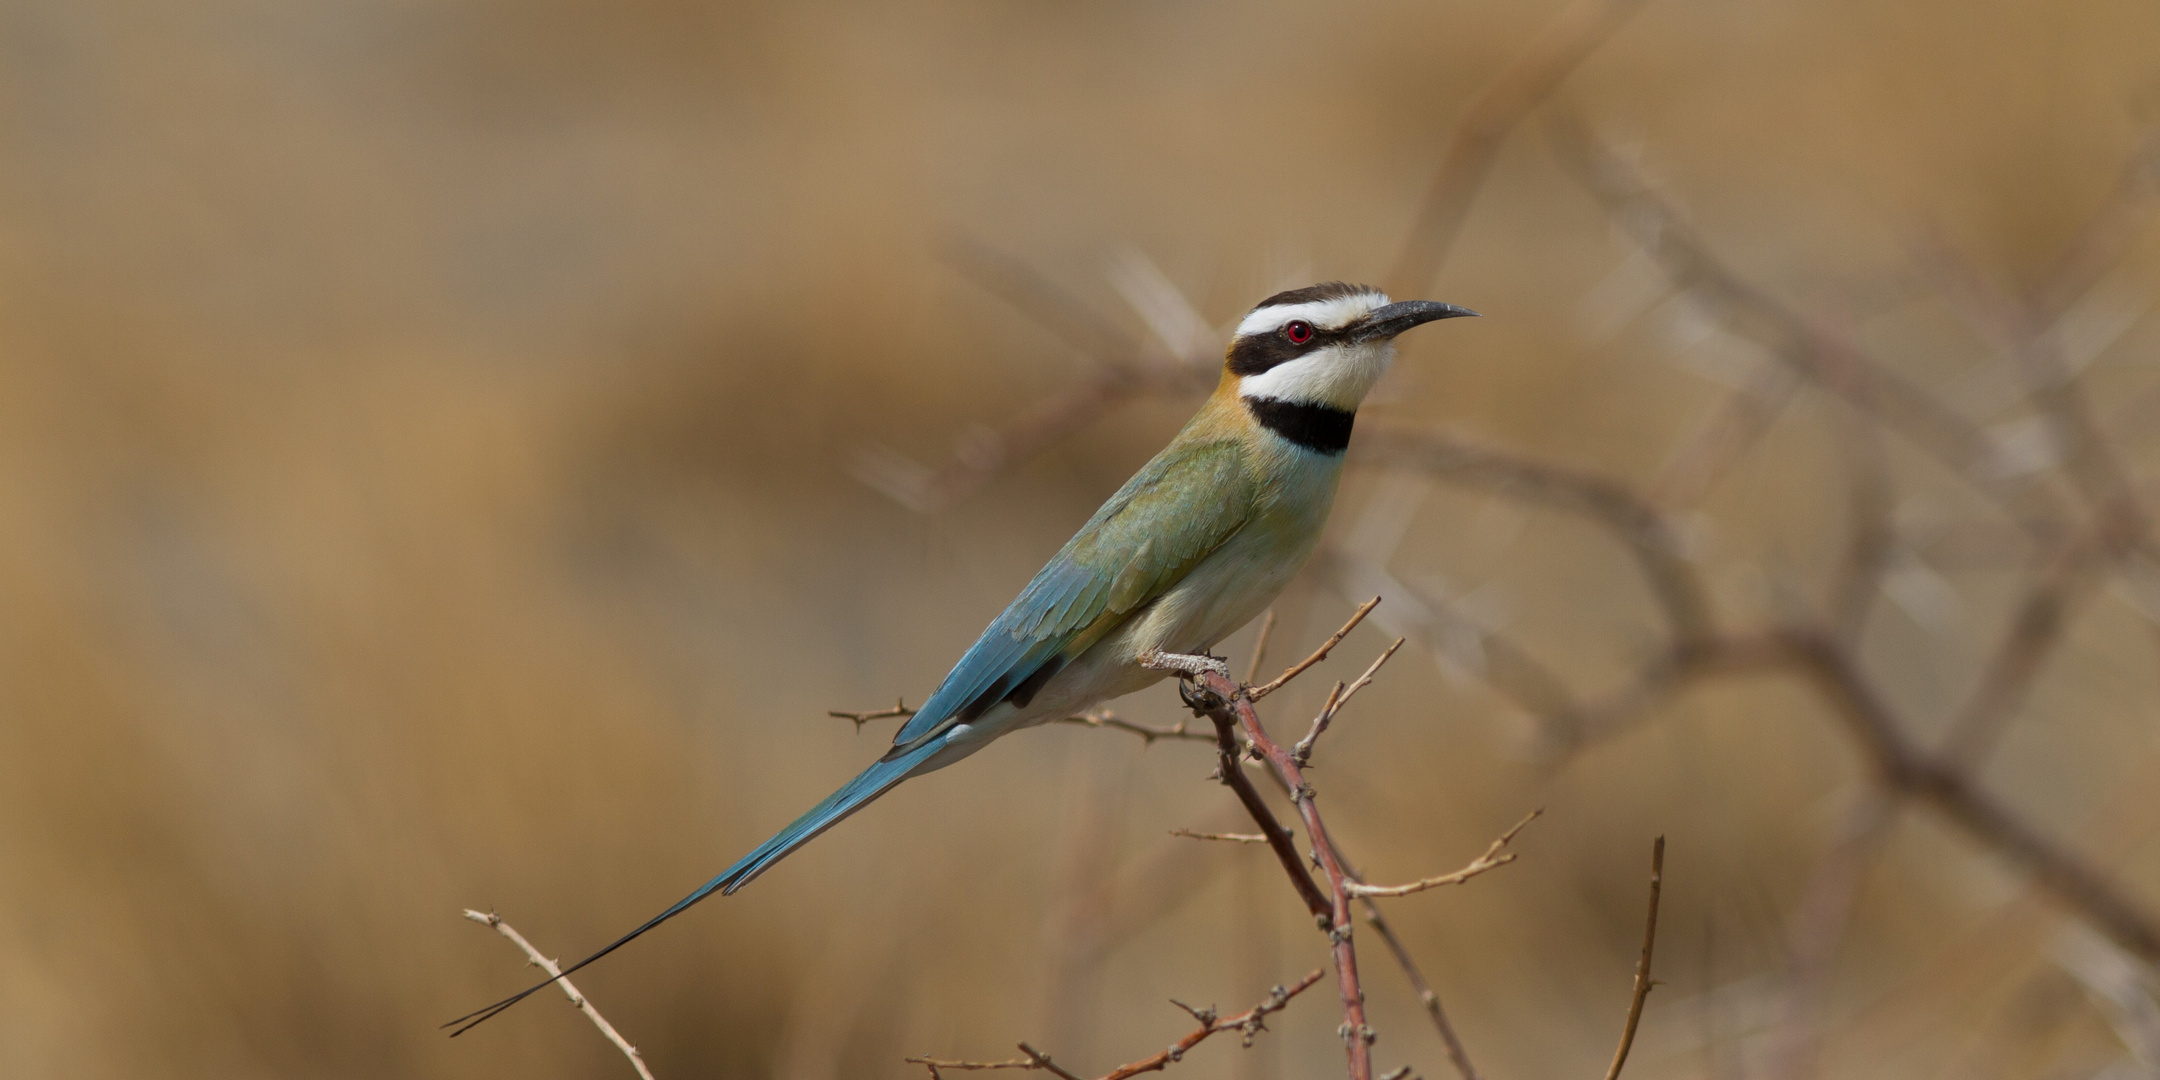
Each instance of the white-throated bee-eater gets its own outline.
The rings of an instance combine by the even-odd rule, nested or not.
[[[714,893],[733,893],[804,844],[904,780],[956,763],[1006,733],[1070,716],[1152,684],[1167,674],[1160,658],[1197,658],[1268,608],[1316,547],[1336,492],[1357,408],[1394,359],[1394,337],[1424,322],[1476,313],[1429,300],[1397,302],[1371,287],[1326,283],[1273,295],[1251,311],[1236,328],[1217,389],[1173,440],[1104,504],[987,628],[874,764],[721,874],[613,943],[562,971],[567,976]],[[550,984],[552,979],[449,1024],[462,1032]]]

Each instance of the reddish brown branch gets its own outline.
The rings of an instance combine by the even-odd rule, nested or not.
[[[1133,1076],[1164,1069],[1209,1037],[1227,1031],[1241,1031],[1244,1045],[1250,1047],[1257,1033],[1266,1029],[1264,1018],[1285,1008],[1290,1000],[1320,980],[1325,971],[1316,968],[1292,985],[1274,987],[1265,1001],[1244,1012],[1228,1017],[1217,1017],[1212,1009],[1198,1010],[1172,1001],[1200,1021],[1200,1026],[1157,1054],[1117,1067],[1098,1080],[1128,1080]],[[1065,1080],[1082,1079],[1053,1062],[1051,1058],[1024,1042],[1018,1046],[1024,1057],[1004,1061],[986,1062],[915,1057],[903,1059],[908,1063],[925,1065],[933,1080],[941,1078],[943,1070],[1005,1070],[1046,1071]]]
[[[1217,1018],[1211,1010],[1196,1010],[1181,1005],[1202,1024],[1161,1053],[1120,1067],[1105,1075],[1101,1080],[1123,1080],[1145,1072],[1158,1071],[1181,1059],[1183,1054],[1212,1035],[1225,1031],[1238,1030],[1243,1033],[1243,1044],[1249,1048],[1257,1032],[1264,1029],[1264,1017],[1284,1008],[1290,999],[1316,983],[1325,972],[1317,967],[1290,987],[1276,986],[1265,1001],[1245,1012],[1228,1018]]]
[[[1323,906],[1344,1012],[1342,1029],[1351,1080],[1372,1080],[1370,1046],[1376,1036],[1367,1022],[1353,941],[1354,929],[1350,909],[1349,880],[1342,868],[1316,804],[1316,798],[1289,751],[1274,742],[1261,724],[1247,690],[1220,674],[1208,671],[1195,680],[1198,689],[1220,704],[1208,710],[1212,717],[1225,710],[1234,716],[1249,745],[1271,766],[1279,779],[1289,791],[1314,848],[1313,854],[1329,887]]]
[[[1294,837],[1277,819],[1242,768],[1243,747],[1239,744],[1236,727],[1237,717],[1218,700],[1199,697],[1188,692],[1187,703],[1214,722],[1218,741],[1218,778],[1235,793],[1240,803],[1258,826],[1309,911],[1316,917],[1325,917],[1331,909],[1330,901],[1313,879],[1296,849]]]

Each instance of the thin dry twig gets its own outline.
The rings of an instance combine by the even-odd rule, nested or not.
[[[1321,711],[1316,717],[1308,734],[1294,745],[1293,754],[1300,767],[1307,765],[1318,738],[1327,730],[1335,716],[1359,690],[1370,684],[1380,668],[1404,645],[1407,639],[1399,638],[1388,646],[1357,679],[1346,685],[1338,681]]]
[[[1047,1071],[1063,1080],[1084,1080],[1054,1062],[1049,1056],[1022,1042],[1017,1045],[1023,1057],[1004,1061],[986,1062],[935,1059],[927,1057],[912,1057],[904,1059],[905,1063],[925,1065],[933,1080],[941,1078],[942,1070],[981,1071],[1014,1069]]]
[[[828,717],[846,719],[852,721],[858,733],[866,723],[883,719],[913,717],[917,710],[906,706],[903,698],[898,698],[895,706],[886,709],[858,712],[835,710],[828,710]]]
[[[1107,710],[1099,710],[1064,718],[1056,722],[1122,731],[1140,737],[1147,746],[1158,740],[1187,741],[1210,743],[1216,741],[1210,734],[1190,730],[1184,720],[1168,726],[1153,726],[1126,720]]]
[[[1261,834],[1229,833],[1217,832],[1205,832],[1182,828],[1169,830],[1169,835],[1200,840],[1232,842],[1250,844],[1268,843],[1268,836]]]
[[[1235,1029],[1241,1032],[1243,1045],[1249,1048],[1258,1032],[1265,1029],[1265,1016],[1282,1010],[1292,998],[1317,983],[1325,971],[1317,967],[1289,987],[1279,985],[1271,989],[1268,999],[1241,1014],[1219,1019],[1213,1009],[1199,1010],[1174,1002],[1193,1016],[1201,1025],[1167,1049],[1151,1057],[1122,1066],[1105,1075],[1099,1080],[1123,1080],[1145,1072],[1158,1071],[1182,1059],[1183,1054],[1214,1034]]]
[[[1345,888],[1351,896],[1360,898],[1399,897],[1443,886],[1459,884],[1517,860],[1517,853],[1503,851],[1521,830],[1543,813],[1542,808],[1531,812],[1491,843],[1485,851],[1461,870],[1397,886],[1375,886],[1356,881],[1346,883]]]
[[[569,979],[562,977],[558,962],[545,956],[498,914],[467,909],[462,914],[469,920],[491,927],[522,950],[531,964],[552,975],[572,1005],[586,1016],[603,1035],[626,1057],[642,1080],[654,1080],[638,1049],[627,1041],[572,983]]]
[[[1201,1025],[1158,1054],[1116,1067],[1098,1080],[1125,1080],[1144,1073],[1163,1070],[1211,1036],[1228,1031],[1241,1031],[1243,1045],[1250,1048],[1256,1035],[1266,1029],[1265,1018],[1285,1008],[1290,1000],[1320,980],[1325,970],[1316,968],[1293,984],[1274,986],[1265,1000],[1245,1012],[1220,1018],[1213,1009],[1197,1009],[1172,999],[1172,1003],[1194,1017]],[[933,1079],[941,1077],[941,1070],[1007,1070],[1048,1071],[1064,1080],[1082,1080],[1025,1042],[1020,1044],[1023,1057],[1004,1061],[984,1062],[915,1057],[905,1058],[906,1063],[924,1065]]]
[[[1329,654],[1381,601],[1381,597],[1376,596],[1360,606],[1347,621],[1314,652],[1269,683],[1248,689],[1247,700],[1256,701],[1278,690],[1308,669],[1326,659]]]
[[[1615,1055],[1606,1075],[1606,1080],[1618,1080],[1633,1043],[1648,994],[1654,985],[1651,974],[1659,905],[1662,887],[1662,865],[1666,839],[1661,835],[1654,841],[1650,882],[1647,923],[1626,1021]]]

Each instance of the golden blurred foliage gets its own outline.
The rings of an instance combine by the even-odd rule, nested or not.
[[[1281,286],[1387,274],[1458,118],[1560,3],[685,4],[676,0],[130,4],[16,0],[0,22],[0,1075],[28,1078],[629,1076],[620,1055],[547,998],[450,1042],[435,1024],[524,985],[519,956],[459,910],[492,906],[551,954],[582,956],[700,883],[876,756],[884,736],[825,714],[919,698],[1068,533],[1181,423],[1194,398],[1172,390],[1126,405],[929,514],[856,480],[866,446],[934,462],[1090,372],[1090,359],[955,266],[956,236],[1007,253],[1137,340],[1152,330],[1127,301],[1137,267],[1162,276],[1213,328]],[[1892,432],[1873,443],[1835,392],[1797,389],[1700,499],[1665,505],[1726,624],[1775,626],[1816,610],[1849,545],[1854,477],[1880,466],[1892,539],[1854,655],[1925,746],[1949,731],[2043,560],[1984,487],[2028,477],[2076,497],[2044,400],[1942,286],[1943,248],[2004,296],[2043,292],[2096,213],[2121,249],[2060,307],[2049,338],[2146,505],[2160,448],[2160,243],[2126,174],[2160,119],[2160,8],[2148,2],[1649,0],[1507,139],[1428,295],[1486,313],[1412,338],[1367,422],[1445,431],[1653,492],[1678,446],[1777,363],[1669,277],[1546,135],[1548,119],[1577,114],[1746,278],[1864,349],[1988,436],[2003,455],[1964,477]],[[1985,845],[1918,807],[1896,814],[1857,868],[1831,959],[1800,995],[1790,941],[1870,775],[1834,716],[1795,679],[1710,680],[1564,752],[1482,678],[1477,642],[1438,638],[1406,651],[1342,716],[1314,764],[1335,827],[1379,881],[1451,870],[1535,806],[1514,866],[1389,908],[1488,1077],[1594,1076],[1612,1052],[1640,933],[1643,848],[1669,834],[1659,973],[1630,1076],[2131,1077],[2159,1067],[2152,976]],[[903,1056],[1004,1057],[1020,1038],[1095,1072],[1155,1051],[1192,1025],[1165,997],[1242,1010],[1325,952],[1264,851],[1167,837],[1168,829],[1239,827],[1203,748],[1053,726],[897,791],[732,899],[710,902],[578,977],[660,1076],[919,1077]],[[1626,549],[1582,518],[1422,477],[1353,472],[1330,541],[1527,651],[1589,698],[1619,687],[1666,633]],[[2148,910],[2160,910],[2160,594],[2132,564],[2078,602],[1976,781]],[[1292,1003],[1252,1051],[1213,1041],[1172,1072],[1259,1080],[1335,1073],[1342,1057],[1324,987]],[[1449,1069],[1417,1002],[1375,948],[1366,960],[1381,1061]],[[1312,572],[1282,602],[1277,655],[1309,649],[1351,606],[1329,574]],[[1265,710],[1289,733],[1388,639],[1370,626]],[[1167,685],[1118,706],[1150,724],[1182,715]]]

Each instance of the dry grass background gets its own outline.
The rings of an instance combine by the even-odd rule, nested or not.
[[[1551,3],[758,5],[469,1],[167,5],[17,0],[0,17],[0,1074],[23,1077],[628,1075],[615,1053],[558,1003],[537,1002],[451,1043],[433,1025],[523,983],[513,952],[457,911],[494,905],[550,952],[578,954],[657,910],[852,774],[883,742],[823,713],[921,696],[1041,560],[1181,421],[1189,401],[1135,404],[937,515],[915,515],[848,478],[849,456],[871,441],[922,458],[1072,380],[1082,359],[958,275],[939,252],[959,232],[1016,254],[1137,331],[1102,268],[1129,249],[1149,256],[1214,321],[1292,279],[1380,277],[1464,102],[1551,16]],[[706,905],[579,979],[663,1076],[911,1076],[903,1054],[998,1056],[1024,1037],[1083,1070],[1150,1053],[1188,1025],[1163,997],[1242,1008],[1322,952],[1262,851],[1190,850],[1193,886],[1087,958],[1073,945],[1147,893],[1134,873],[1225,806],[1204,749],[1064,728],[1031,733],[893,795],[735,898]],[[2160,107],[2160,8],[2142,0],[2067,3],[1652,0],[1559,94],[1627,146],[1733,261],[1986,423],[2018,419],[1988,392],[2001,358],[1916,285],[1910,237],[1933,221],[2007,287],[2030,284],[2104,197]],[[1347,712],[1319,761],[1333,825],[1383,880],[1452,869],[1530,807],[1547,806],[1512,868],[1393,908],[1491,1077],[1594,1076],[1624,1009],[1648,835],[1670,834],[1662,974],[1630,1075],[1759,1076],[1786,922],[1860,775],[1848,745],[1801,690],[1780,681],[1715,684],[1565,762],[1525,754],[1523,718],[1493,695],[1409,653]],[[1644,483],[1751,356],[1664,296],[1601,210],[1529,128],[1512,138],[1431,294],[1487,313],[1416,335],[1374,416],[1434,425]],[[2064,920],[1964,838],[1908,813],[1866,877],[1820,1016],[1826,1076],[2087,1077],[2125,1056],[2117,1035],[2060,961]],[[2084,608],[1984,779],[2160,908],[2155,627],[2120,590]],[[1417,501],[1393,570],[1461,598],[1572,677],[1609,684],[1655,639],[1656,619],[1624,554],[1588,525],[1463,491],[1352,476],[1337,525],[1378,499]],[[1845,542],[1839,405],[1800,398],[1701,509],[1701,561],[1727,611],[1773,618],[1818,590]],[[1928,560],[1927,543],[1996,517],[1965,485],[1894,447],[1900,528],[1918,553],[1867,627],[1864,658],[1909,716],[1939,722],[1979,667],[2022,580],[2018,563]],[[2156,464],[2159,242],[2148,233],[2073,317],[2121,331],[2080,376],[2133,469]],[[1319,996],[1296,1002],[1254,1052],[1210,1044],[1179,1075],[1330,1075],[1337,1018]],[[1369,959],[1381,1061],[1446,1067],[1398,975]],[[1311,582],[1284,600],[1285,649],[1316,641],[1348,606]],[[1287,724],[1326,690],[1312,679],[1269,705]],[[1124,706],[1149,721],[1178,713],[1167,687]],[[1336,666],[1382,643],[1361,629]]]

